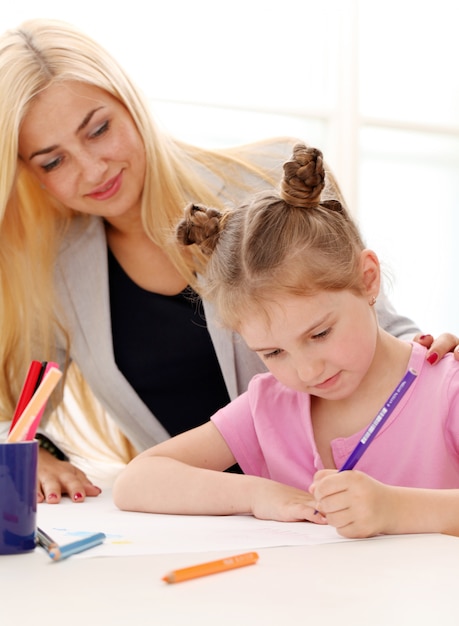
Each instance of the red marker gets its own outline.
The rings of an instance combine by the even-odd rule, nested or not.
[[[38,361],[32,361],[29,367],[18,402],[15,409],[9,431],[11,432],[18,419],[31,399],[34,393],[42,371],[42,364]]]

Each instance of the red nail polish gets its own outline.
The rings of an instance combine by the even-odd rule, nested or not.
[[[55,493],[51,493],[49,494],[48,494],[47,498],[48,500],[57,499],[57,495]]]
[[[421,340],[425,339],[428,335],[421,335],[419,338],[419,340]]]
[[[78,500],[82,499],[83,497],[81,493],[79,492],[78,492],[74,494],[73,498],[75,501]]]
[[[438,360],[438,354],[434,352],[428,356],[426,360],[432,365]]]

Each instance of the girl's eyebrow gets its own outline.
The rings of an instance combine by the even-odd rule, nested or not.
[[[320,319],[316,321],[309,327],[302,332],[301,331],[300,337],[305,337],[309,335],[314,332],[317,328],[322,326],[327,323],[332,313],[328,313]],[[274,346],[268,347],[260,348],[248,346],[251,351],[256,352],[262,352],[266,351],[275,350],[279,348]]]
[[[103,108],[103,105],[88,112],[76,130],[75,134],[77,134],[87,126],[95,113],[99,110]],[[29,161],[35,157],[40,155],[49,153],[60,147],[56,144],[51,146],[41,149],[32,153],[29,157]]]

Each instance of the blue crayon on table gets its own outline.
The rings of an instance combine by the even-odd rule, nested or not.
[[[74,554],[80,553],[86,550],[101,544],[105,540],[106,536],[103,532],[88,535],[88,536],[76,541],[60,546],[54,547],[47,552],[53,561],[58,561],[66,558]]]

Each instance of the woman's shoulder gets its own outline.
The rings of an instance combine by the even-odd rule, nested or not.
[[[68,223],[63,233],[60,249],[60,255],[76,247],[90,248],[95,244],[99,245],[102,241],[105,247],[105,232],[103,220],[97,216],[79,215],[75,215]]]
[[[248,192],[255,193],[275,188],[279,185],[283,171],[283,164],[290,158],[293,146],[299,141],[292,138],[273,138],[223,149],[219,153],[222,158],[226,160],[221,190],[219,195],[226,198],[232,203],[244,200]]]
[[[257,167],[266,171],[272,170],[276,171],[280,170],[284,162],[290,158],[295,145],[301,141],[300,139],[291,137],[272,137],[266,139],[241,145],[231,149],[230,153]]]
[[[283,176],[283,164],[291,158],[294,146],[299,143],[310,145],[306,140],[288,136],[274,137],[228,149],[227,154],[236,159],[245,171],[241,172],[244,182],[248,182],[253,191],[263,191],[267,189],[267,183],[272,187],[277,188]],[[345,207],[346,204],[339,186],[328,164],[324,163],[327,174],[324,193],[324,197],[338,199]]]

